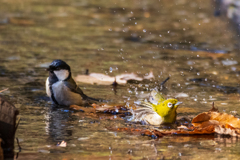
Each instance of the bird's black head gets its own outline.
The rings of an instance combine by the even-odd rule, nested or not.
[[[61,60],[54,60],[50,65],[48,69],[47,67],[47,71],[53,72],[54,71],[62,70],[62,69],[70,71],[70,66],[65,62]]]

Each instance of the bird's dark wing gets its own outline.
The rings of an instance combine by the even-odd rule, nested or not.
[[[83,92],[72,78],[71,78],[66,81],[64,81],[65,84],[72,92],[80,94],[83,99],[85,100],[89,100],[100,101],[99,99],[94,99],[96,98],[89,97],[83,93]]]

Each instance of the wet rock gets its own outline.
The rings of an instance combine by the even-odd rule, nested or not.
[[[17,128],[16,123],[16,117],[19,113],[17,109],[16,109],[14,105],[7,101],[0,95],[0,136],[2,139],[2,143],[1,143],[4,153],[4,158],[12,158],[14,155],[13,151],[14,147],[14,141],[15,133]]]

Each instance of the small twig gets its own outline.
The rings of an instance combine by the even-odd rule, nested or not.
[[[218,108],[214,106],[214,102],[213,101],[211,110],[208,110],[214,112],[219,112]]]
[[[116,82],[116,78],[115,76],[115,81],[112,83],[113,89],[115,96],[117,93],[117,89],[118,83]]]
[[[156,154],[157,156],[158,154],[158,153],[155,143],[153,143],[154,150]]]
[[[15,126],[15,133],[17,129],[20,122],[21,118],[19,117]]]
[[[171,77],[167,77],[160,85],[161,86],[165,84],[170,78]]]
[[[22,149],[19,142],[18,138],[16,138],[18,146],[19,152],[21,152],[21,148]]]
[[[7,88],[2,90],[1,89],[0,93],[5,91],[9,89]]]

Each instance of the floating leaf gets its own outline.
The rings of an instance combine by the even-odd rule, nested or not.
[[[32,20],[30,19],[19,18],[15,18],[11,17],[10,19],[9,17],[9,21],[11,24],[20,25],[26,26],[33,25],[36,23]]]
[[[106,85],[111,85],[116,79],[116,83],[121,84],[125,84],[130,80],[142,81],[144,79],[151,79],[155,77],[151,71],[147,76],[141,77],[140,77],[134,73],[130,73],[118,75],[116,77],[112,77],[108,75],[99,73],[92,73],[88,75],[78,75],[75,79],[75,80],[80,82],[93,84]]]
[[[166,135],[172,134],[171,132],[167,131],[161,131],[157,129],[153,129],[151,130],[147,129],[133,128],[129,128],[125,127],[127,128],[116,128],[118,129],[109,128],[107,129],[112,130],[120,132],[124,131],[129,133],[136,134],[140,134],[144,136],[149,136],[153,138],[158,138],[162,137]]]
[[[7,88],[2,90],[1,89],[0,93],[5,91],[9,89]]]
[[[231,115],[224,113],[218,113],[218,109],[214,107],[214,102],[212,108],[210,111],[202,113],[198,115],[192,120],[192,124],[181,125],[178,129],[178,130],[173,129],[168,131],[158,130],[159,129],[150,130],[146,130],[136,129],[136,128],[132,130],[128,128],[122,129],[117,129],[120,131],[124,131],[122,130],[133,132],[138,132],[142,134],[143,135],[151,136],[154,138],[158,137],[162,137],[163,135],[167,135],[171,134],[176,135],[208,135],[216,133],[223,135],[227,135],[240,137],[240,120],[232,115]]]
[[[201,134],[199,135],[206,134],[213,134],[214,132],[215,127],[211,125],[203,128],[197,128],[197,127],[192,130],[180,130],[172,131],[171,130],[172,134],[183,135],[197,135]]]
[[[228,135],[236,137],[240,137],[240,129],[231,128],[230,126],[219,126],[221,125],[215,127],[215,132],[222,135]]]
[[[95,108],[89,107],[84,107],[76,105],[71,105],[70,108],[71,109],[82,111],[88,113],[95,113],[96,112]]]
[[[192,124],[196,127],[205,127],[210,125],[219,126],[224,126],[226,128],[240,128],[240,122],[239,118],[237,118],[232,115],[230,115],[226,113],[218,113],[218,110],[214,107],[214,103],[213,102],[213,106],[211,110],[207,112],[202,113],[198,115],[194,118],[193,117]]]
[[[67,142],[63,141],[62,142],[57,144],[57,146],[62,147],[66,147],[67,146]]]
[[[155,128],[153,129],[129,128],[116,128],[118,129],[108,128],[111,130],[122,131],[149,136],[153,138],[159,138],[169,134],[174,135],[208,135],[216,133],[223,135],[227,135],[240,137],[240,120],[232,115],[224,113],[218,113],[218,109],[214,107],[214,103],[213,102],[212,109],[207,112],[202,113],[193,118],[192,123],[181,123],[182,125],[178,129],[164,130],[160,130]],[[84,116],[89,116],[103,120],[109,119],[110,120],[122,120],[121,116],[125,116],[124,113],[128,112],[129,109],[136,109],[136,106],[117,105],[101,104],[92,104],[93,108],[88,107],[84,107],[73,105],[70,106],[70,108],[84,112]],[[108,116],[106,113],[110,113],[112,115]]]
[[[98,105],[96,104],[92,104],[92,105],[96,110],[97,112],[108,113],[116,115],[117,114],[123,114],[127,112],[129,112],[127,111],[131,108],[129,108],[125,105],[114,105],[102,104]],[[134,106],[130,107],[132,108],[136,107]],[[129,113],[130,115],[130,112]]]

